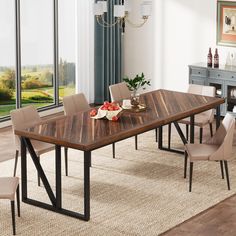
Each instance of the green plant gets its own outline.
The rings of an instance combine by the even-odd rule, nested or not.
[[[22,88],[25,89],[32,89],[45,87],[45,84],[35,78],[28,78],[25,80],[24,81],[22,85]]]
[[[146,89],[145,85],[151,86],[149,85],[151,85],[150,80],[146,80],[143,72],[141,75],[136,74],[135,78],[131,79],[127,77],[123,78],[123,80],[126,84],[129,90],[132,91],[136,91],[141,88]]]
[[[4,101],[5,100],[10,100],[11,99],[13,95],[13,91],[11,89],[1,88],[0,89],[0,100]]]
[[[39,102],[45,101],[49,101],[49,102],[53,101],[52,97],[41,95],[36,95],[28,97],[29,100],[36,101],[41,101]]]

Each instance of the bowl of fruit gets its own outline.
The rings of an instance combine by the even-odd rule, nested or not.
[[[118,114],[122,111],[122,108],[117,103],[113,102],[109,103],[110,102],[105,101],[103,105],[97,109],[94,109],[90,111],[90,114],[91,118],[98,119],[106,118],[107,119],[113,121],[117,121],[119,118]]]

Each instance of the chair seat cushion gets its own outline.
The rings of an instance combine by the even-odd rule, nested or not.
[[[209,158],[213,153],[217,151],[219,147],[218,145],[200,144],[187,144],[186,143],[185,148],[188,154],[188,156],[191,162],[192,161],[209,160]]]
[[[14,201],[15,197],[15,193],[19,183],[19,178],[15,177],[1,177],[0,180],[0,199],[8,199],[12,201]]]
[[[50,151],[54,150],[54,145],[47,143],[34,140],[31,140],[31,142],[37,155],[38,156],[39,156]]]
[[[206,125],[210,123],[209,118],[209,117],[201,113],[196,115],[195,114],[195,118],[194,121],[195,125],[201,127],[201,128]],[[178,122],[183,124],[187,124],[190,125],[190,117],[188,117],[179,121]]]

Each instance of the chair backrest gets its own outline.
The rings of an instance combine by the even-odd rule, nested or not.
[[[110,94],[112,102],[114,101],[118,101],[123,99],[127,99],[130,98],[131,94],[131,93],[128,88],[126,84],[124,83],[126,82],[122,82],[117,84],[111,85],[109,86]]]
[[[41,122],[41,119],[35,107],[31,106],[28,106],[26,107],[11,111],[10,113],[12,124],[13,134],[15,129],[22,129],[33,126],[38,123]],[[20,140],[18,136],[14,135],[15,137],[15,141],[16,149],[19,150],[20,150]]]
[[[223,141],[224,149],[224,159],[229,159],[231,157],[232,153],[233,140],[235,128],[235,120],[234,116],[233,116],[228,113],[227,113],[222,123],[226,131],[226,134]]]
[[[83,93],[79,93],[79,94],[72,95],[64,97],[63,100],[64,110],[66,115],[72,115],[76,113],[84,110],[88,110],[90,107],[88,102],[84,94]]]
[[[188,93],[190,93],[198,95],[208,96],[215,97],[216,88],[213,86],[208,86],[193,84],[189,84]],[[214,110],[213,109],[206,111],[201,113],[201,114],[209,117],[209,121],[212,122],[214,118]]]
[[[232,154],[233,139],[235,128],[235,118],[231,114],[227,113],[222,122],[220,126],[217,130],[213,137],[208,141],[208,143],[216,145],[219,145],[223,151],[222,155],[223,153],[222,159],[224,159],[226,160],[230,158]]]
[[[198,85],[196,84],[189,84],[188,93],[197,94],[197,95],[210,96],[214,97],[215,95],[215,87],[213,86]]]

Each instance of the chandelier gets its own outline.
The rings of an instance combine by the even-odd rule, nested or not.
[[[113,12],[114,20],[110,23],[105,20],[105,15],[109,14],[108,13],[108,5],[107,0],[98,0],[94,5],[94,14],[99,25],[103,26],[104,27],[112,27],[118,24],[122,27],[124,27],[125,23],[127,23],[133,27],[134,27],[138,28],[143,26],[147,21],[150,15],[151,15],[152,3],[151,1],[143,1],[140,6],[140,13],[142,17],[142,22],[140,23],[136,23],[132,22],[129,18],[129,13],[131,10],[129,0],[124,0],[120,1],[123,3],[115,5],[114,4]]]

